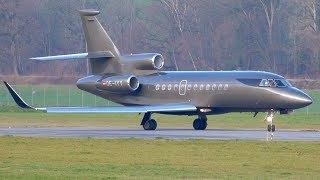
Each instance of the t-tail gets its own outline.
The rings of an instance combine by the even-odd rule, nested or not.
[[[87,45],[87,53],[72,54],[42,57],[36,57],[30,59],[37,60],[45,61],[58,60],[68,60],[85,59],[89,59],[91,68],[91,74],[98,74],[111,73],[120,74],[122,73],[120,61],[120,54],[117,48],[114,44],[109,36],[96,17],[100,12],[93,10],[79,10],[80,14]]]

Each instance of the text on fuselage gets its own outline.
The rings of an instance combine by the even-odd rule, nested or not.
[[[112,87],[113,86],[117,86],[118,87],[123,86],[123,82],[121,81],[104,81],[102,84],[102,85]]]

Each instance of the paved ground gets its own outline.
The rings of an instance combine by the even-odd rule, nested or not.
[[[57,127],[37,128],[31,127],[29,128],[0,128],[0,135],[27,136],[34,136],[57,137],[77,137],[108,138],[156,138],[179,139],[217,139],[226,140],[231,139],[254,140],[264,140],[267,138],[267,134],[266,130],[258,129],[208,129],[204,131],[196,131],[192,129],[184,129],[164,128],[160,128],[154,131],[146,131],[141,128],[130,128],[120,127],[114,128],[110,127],[106,128],[98,127]],[[320,141],[320,131],[287,130],[278,130],[274,136],[274,140],[287,140],[310,141]]]

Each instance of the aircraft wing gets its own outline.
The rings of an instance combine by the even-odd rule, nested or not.
[[[186,104],[163,105],[147,106],[128,106],[106,107],[47,107],[39,108],[33,107],[27,104],[16,92],[7,82],[4,82],[14,100],[17,104],[19,106],[22,108],[27,109],[31,109],[43,111],[49,113],[118,113],[122,112],[131,113],[136,113],[157,112],[176,112],[193,111],[197,111],[197,109],[194,105]]]
[[[107,107],[48,107],[44,109],[43,110],[49,113],[119,113],[123,112],[132,113],[136,113],[157,112],[175,112],[192,111],[196,111],[196,107],[191,105],[158,105],[156,106],[127,106]]]

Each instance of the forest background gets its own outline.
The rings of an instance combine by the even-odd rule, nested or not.
[[[292,79],[320,79],[320,0],[183,0],[26,0],[0,0],[0,76],[22,77],[55,77],[59,78],[78,77],[90,74],[87,61],[61,61],[46,63],[27,60],[32,57],[85,52],[86,46],[78,10],[83,9],[98,9],[101,13],[98,18],[115,43],[122,54],[150,52],[156,52],[162,54],[165,59],[165,70],[192,70],[196,71],[205,70],[213,71],[228,70],[257,70],[274,72]]]

